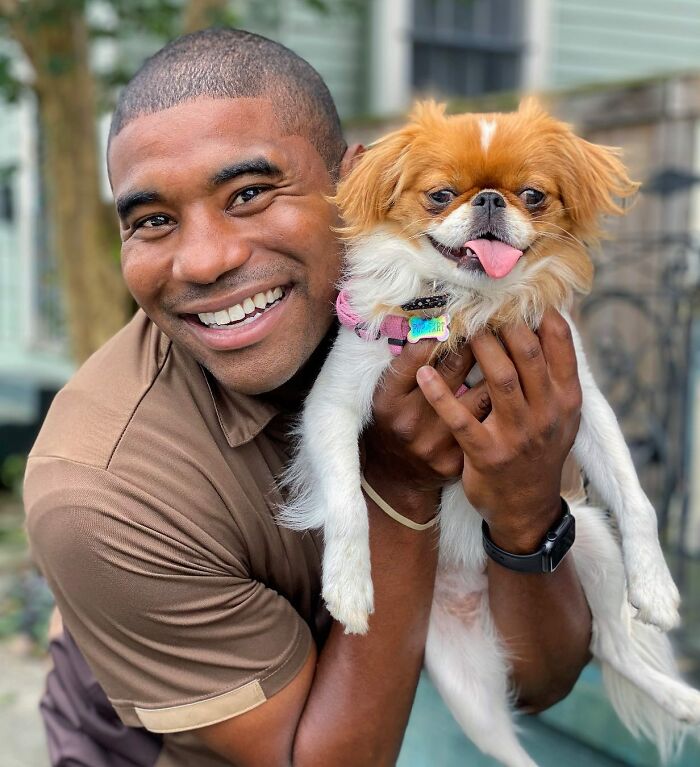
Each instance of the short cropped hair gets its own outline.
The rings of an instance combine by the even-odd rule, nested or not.
[[[109,136],[109,142],[130,122],[138,117],[161,111],[200,97],[217,98],[269,98],[286,133],[305,136],[318,151],[332,176],[336,175],[346,147],[336,107],[326,85],[319,74],[309,63],[281,44],[250,32],[229,28],[212,28],[183,36],[169,43],[147,60],[121,92],[112,118]]]

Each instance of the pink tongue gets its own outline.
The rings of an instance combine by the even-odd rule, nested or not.
[[[523,252],[497,240],[478,239],[466,242],[465,247],[469,248],[475,253],[487,274],[493,278],[501,278],[507,275],[514,267]]]

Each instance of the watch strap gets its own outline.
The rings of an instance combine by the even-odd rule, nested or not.
[[[514,554],[499,547],[490,539],[488,524],[482,519],[482,540],[484,549],[488,556],[506,568],[520,572],[531,573],[547,573],[555,570],[571,547],[575,538],[575,519],[571,513],[567,501],[562,497],[562,515],[555,525],[547,532],[539,548],[531,554]]]

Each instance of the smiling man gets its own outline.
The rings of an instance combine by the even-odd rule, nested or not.
[[[332,230],[339,222],[328,197],[360,149],[346,148],[329,93],[314,69],[282,46],[239,30],[211,30],[176,40],[148,61],[123,92],[112,123],[107,161],[121,226],[123,276],[141,308],[127,326],[87,362],[55,400],[29,461],[25,492],[31,545],[63,615],[66,634],[53,645],[55,665],[44,703],[53,765],[155,764],[159,767],[389,765],[396,761],[420,673],[437,560],[435,533],[402,527],[368,500],[376,607],[366,636],[347,636],[323,608],[320,596],[320,539],[278,527],[273,514],[281,498],[275,483],[290,453],[290,424],[319,370],[336,328],[332,309],[343,249]],[[516,554],[534,550],[560,514],[561,469],[577,429],[580,398],[573,348],[562,318],[546,316],[538,335],[518,326],[504,334],[505,348],[490,335],[440,363],[437,375],[417,387],[416,372],[431,357],[430,341],[402,351],[375,400],[374,422],[363,437],[367,476],[383,498],[418,523],[435,515],[441,483],[461,474],[464,455],[430,404],[450,396],[478,358],[487,380],[459,401],[478,417],[499,419],[503,455],[478,480],[497,488],[503,467],[519,480],[515,497],[500,497],[491,534]],[[526,575],[489,563],[489,598],[499,632],[514,652],[512,678],[521,707],[536,711],[568,693],[587,657],[591,621],[572,563],[567,559],[553,575]],[[162,735],[162,741],[134,739],[112,720],[91,671],[124,724]],[[535,387],[547,392],[537,405],[520,407],[517,423],[508,414],[512,397]],[[538,472],[532,473],[532,449],[537,450]],[[527,456],[514,448],[528,442]]]

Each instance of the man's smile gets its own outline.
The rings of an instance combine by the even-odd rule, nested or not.
[[[259,342],[272,332],[282,318],[290,295],[294,292],[291,284],[258,292],[227,309],[221,309],[214,312],[191,313],[182,315],[188,327],[194,334],[199,342],[216,351],[223,351],[243,348]]]
[[[289,289],[289,285],[279,285],[272,288],[253,290],[248,297],[238,300],[219,301],[215,308],[203,308],[192,309],[185,314],[197,316],[201,323],[211,327],[218,327],[225,326],[235,323],[244,323],[266,310],[272,305],[283,298],[285,294]]]

